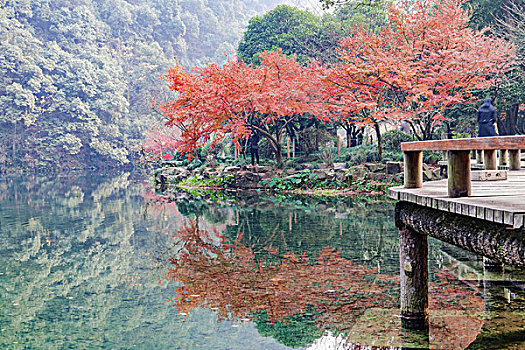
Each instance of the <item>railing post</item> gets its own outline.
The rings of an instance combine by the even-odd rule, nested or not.
[[[497,168],[497,157],[496,150],[485,150],[484,153],[484,157],[485,169],[488,170],[496,170]]]
[[[510,156],[509,169],[512,170],[519,170],[521,169],[520,150],[509,150]]]
[[[470,151],[449,151],[448,162],[448,195],[453,198],[462,197],[467,197],[471,195],[471,181],[470,158]]]
[[[422,162],[422,151],[404,151],[404,188],[421,188],[423,183]]]
[[[484,159],[483,151],[481,150],[476,150],[476,164],[480,165],[483,164],[483,157]]]
[[[502,149],[501,151],[500,149],[500,154],[499,161],[498,163],[499,167],[504,167],[508,166],[508,150],[506,149]]]

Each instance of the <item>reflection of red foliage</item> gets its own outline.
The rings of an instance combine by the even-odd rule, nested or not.
[[[431,325],[430,330],[430,340],[431,344],[442,344],[438,348],[449,349],[464,349],[475,340],[483,325],[484,300],[479,294],[477,288],[459,281],[448,270],[441,270],[436,274],[437,282],[431,283],[429,287],[430,296],[429,300],[431,313],[430,318]]]
[[[171,301],[180,313],[188,313],[195,307],[208,307],[216,311],[219,319],[250,319],[264,311],[271,321],[282,321],[291,315],[314,314],[319,328],[340,330],[349,329],[356,325],[354,321],[368,309],[384,310],[385,324],[371,324],[363,329],[381,333],[391,339],[399,336],[399,328],[391,329],[393,315],[398,313],[398,298],[396,289],[399,282],[398,276],[379,275],[375,269],[360,265],[341,257],[334,249],[324,248],[315,259],[305,253],[299,255],[290,253],[279,259],[268,250],[268,260],[279,260],[278,264],[259,260],[252,250],[240,243],[242,232],[234,243],[226,243],[223,236],[217,232],[212,233],[199,228],[195,220],[190,220],[175,236],[185,243],[179,256],[171,259],[172,266],[167,275],[168,279],[175,280],[182,284],[176,291],[176,295]],[[478,294],[476,288],[459,281],[449,271],[441,270],[436,274],[437,282],[430,283],[430,343],[432,348],[455,349],[464,349],[475,339],[483,324],[484,300]]]
[[[155,217],[159,217],[182,218],[182,215],[179,213],[178,208],[176,203],[171,201],[171,199],[167,197],[159,195],[152,189],[148,189],[144,192],[143,197],[148,204],[148,212]]]
[[[388,290],[397,287],[397,277],[382,275],[375,275],[375,269],[359,265],[341,257],[332,249],[324,249],[314,261],[304,254],[299,255],[291,254],[284,255],[279,264],[267,263],[257,259],[251,249],[243,245],[239,241],[219,247],[211,243],[208,234],[197,228],[194,220],[179,232],[178,236],[185,239],[185,249],[178,257],[171,260],[173,267],[168,274],[168,278],[182,282],[173,301],[178,310],[186,313],[195,307],[206,306],[217,309],[219,318],[249,318],[263,311],[267,313],[271,320],[282,320],[289,316],[311,312],[316,313],[320,324],[329,324],[338,328],[345,328],[368,307],[394,308],[398,299]]]
[[[144,191],[143,197],[147,203],[148,202],[152,203],[159,202],[168,202],[170,198],[163,196],[159,195],[150,187],[146,185],[144,186],[150,188],[146,188],[145,193]]]

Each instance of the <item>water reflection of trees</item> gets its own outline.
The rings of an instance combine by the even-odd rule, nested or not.
[[[182,196],[173,202],[150,191],[124,174],[113,177],[72,176],[61,178],[36,177],[0,180],[0,274],[0,329],[6,329],[0,336],[0,347],[10,348],[15,340],[30,347],[45,348],[50,344],[61,346],[124,348],[131,344],[142,344],[148,348],[195,347],[194,339],[186,334],[192,326],[196,335],[206,331],[210,337],[209,348],[232,348],[227,342],[232,330],[214,322],[207,313],[195,309],[202,306],[217,307],[221,318],[255,319],[258,331],[293,346],[311,343],[327,329],[339,332],[353,342],[388,344],[390,338],[399,336],[396,314],[396,281],[398,272],[397,233],[393,227],[392,206],[378,201],[319,201],[295,198],[290,201],[262,196],[234,197],[224,203],[205,198],[196,199]],[[458,349],[475,335],[479,319],[473,312],[484,301],[446,272],[432,286],[431,310],[444,310],[438,314],[431,313],[431,320],[441,318],[431,331],[431,337]],[[184,322],[165,302],[167,296],[176,304],[179,296],[173,296],[171,287],[176,284],[187,291],[186,298],[181,300],[191,322]],[[157,277],[162,277],[169,257],[186,278],[184,285],[174,272],[169,276],[178,282],[159,286]],[[260,337],[244,339],[238,343],[267,341]],[[189,218],[194,218],[193,234],[178,231],[192,226]],[[354,271],[353,276],[346,278],[347,270]],[[375,306],[365,299],[376,300]],[[225,288],[230,284],[237,289]]]
[[[285,253],[278,263],[274,263],[271,248],[266,257],[257,259],[252,249],[240,243],[242,236],[237,237],[236,241],[227,244],[223,239],[220,245],[214,244],[212,237],[216,237],[217,233],[211,234],[198,228],[194,220],[179,231],[178,236],[186,242],[184,249],[176,259],[172,259],[173,266],[169,275],[183,284],[178,288],[174,302],[182,312],[187,312],[196,306],[204,305],[215,308],[220,318],[228,318],[231,312],[239,318],[245,318],[265,312],[270,321],[282,320],[293,315],[311,312],[320,320],[331,323],[342,329],[350,325],[363,309],[376,305],[391,307],[396,303],[396,295],[394,291],[397,285],[397,279],[389,276],[376,274],[373,268],[355,264],[350,260],[342,258],[339,253],[333,249],[323,248],[314,260],[305,252],[299,255],[292,253]],[[330,320],[323,319],[330,316]]]
[[[252,248],[255,254],[268,249],[299,254],[306,249],[311,253],[317,253],[326,246],[339,249],[344,257],[359,261],[371,267],[377,267],[381,272],[394,273],[398,272],[397,253],[397,233],[393,219],[393,205],[383,200],[370,199],[366,200],[344,199],[321,199],[304,197],[280,198],[257,195],[245,196],[236,193],[228,202],[214,201],[205,197],[195,198],[179,195],[174,202],[182,215],[189,217],[200,217],[201,226],[215,224],[225,228],[221,230],[227,238],[234,239],[240,232],[244,232],[242,243]]]
[[[163,237],[151,233],[143,240],[144,222],[137,219],[143,210],[142,200],[143,186],[130,180],[130,175],[126,173],[121,175],[97,176],[83,174],[53,177],[39,176],[24,176],[0,179],[0,210],[0,348],[126,348],[132,343],[149,344],[154,348],[172,340],[157,336],[158,330],[149,329],[146,325],[173,320],[172,314],[160,294],[159,279],[151,275],[156,273],[151,256],[156,255],[154,239],[159,239],[158,246],[171,246],[171,235]]]
[[[198,308],[205,307],[215,311],[219,319],[231,319],[235,322],[253,320],[262,334],[274,336],[288,346],[308,345],[328,330],[335,333],[347,333],[349,341],[362,344],[368,342],[378,344],[378,337],[388,345],[400,344],[401,333],[398,318],[398,275],[379,274],[377,269],[346,258],[335,248],[320,248],[314,253],[310,250],[298,254],[278,249],[274,246],[262,247],[262,242],[256,241],[256,248],[245,244],[246,232],[239,229],[237,235],[223,235],[217,231],[212,232],[200,228],[198,218],[189,222],[177,232],[176,236],[184,243],[178,255],[171,259],[172,266],[167,278],[181,283],[171,301],[180,313],[187,314]],[[430,287],[430,299],[431,319],[430,338],[431,348],[446,348],[464,349],[474,340],[483,324],[483,301],[476,288],[457,281],[449,271],[440,269]],[[410,340],[418,344],[417,336]]]

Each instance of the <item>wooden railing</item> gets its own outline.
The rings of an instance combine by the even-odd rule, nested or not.
[[[471,150],[484,151],[484,157],[485,169],[490,170],[495,170],[497,161],[497,150],[508,151],[509,157],[509,170],[519,170],[521,166],[520,159],[520,150],[525,148],[525,136],[500,136],[492,137],[453,139],[402,143],[401,149],[404,153],[405,167],[404,184],[405,188],[418,188],[422,187],[423,180],[422,163],[422,151],[448,151],[448,194],[451,198],[471,196],[471,177],[470,154]]]

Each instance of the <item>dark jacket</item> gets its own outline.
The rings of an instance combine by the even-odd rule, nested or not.
[[[497,132],[496,134],[494,123],[496,122],[496,108],[492,104],[492,98],[486,98],[483,103],[478,110],[477,118],[479,126],[479,130],[478,135],[479,137],[494,136],[498,136]]]
[[[258,143],[260,139],[260,137],[258,133],[255,132],[251,134],[248,141],[250,149],[253,150],[257,150],[258,148]]]

